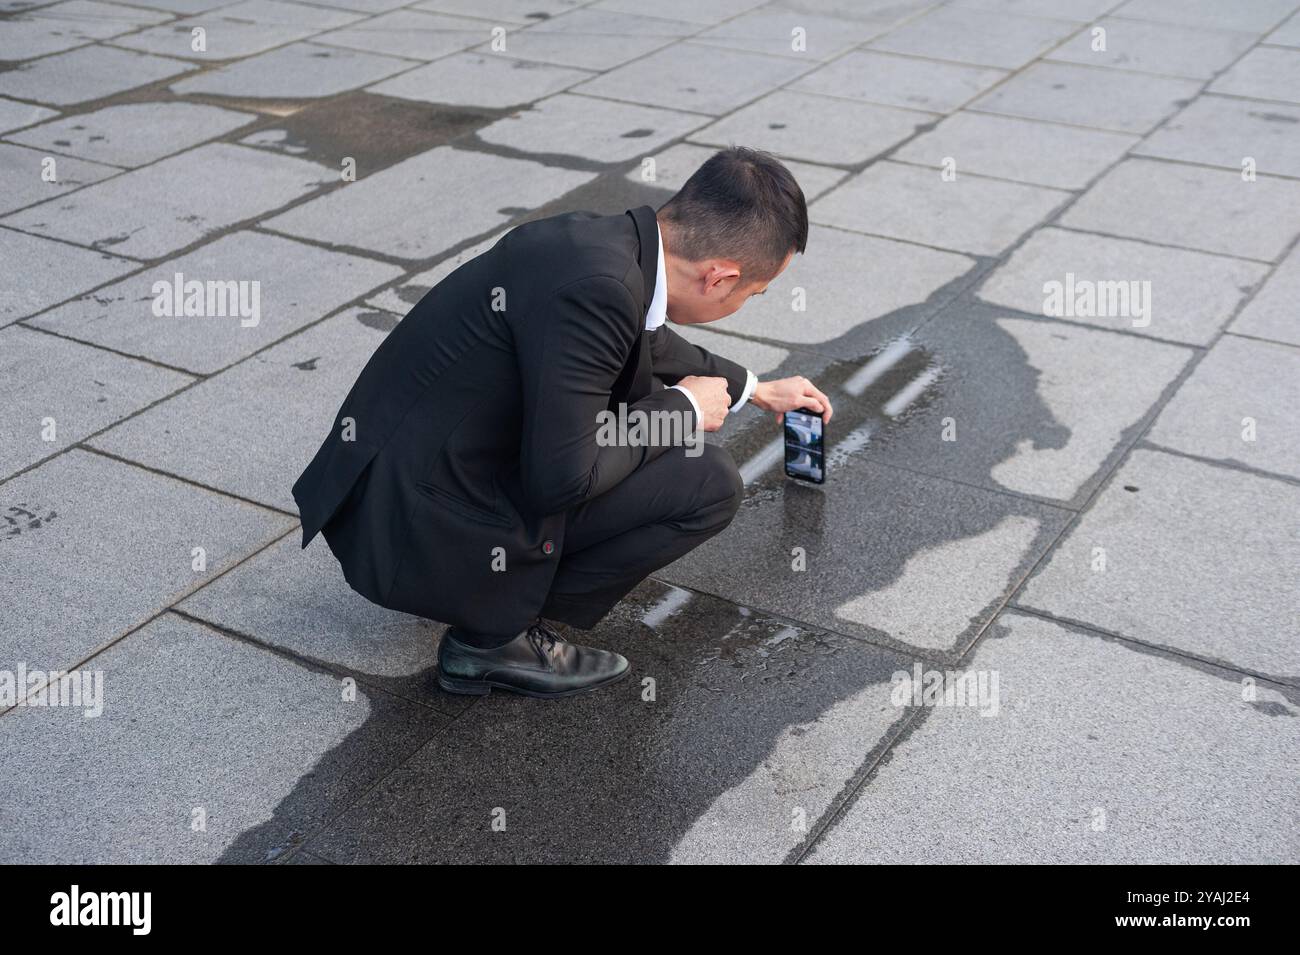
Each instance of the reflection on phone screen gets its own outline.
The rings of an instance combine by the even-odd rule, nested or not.
[[[785,412],[784,419],[785,447],[785,470],[789,476],[818,483],[824,481],[824,456],[822,420],[820,416],[801,411]]]

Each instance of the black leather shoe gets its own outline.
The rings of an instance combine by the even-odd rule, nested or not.
[[[540,698],[566,697],[615,682],[626,676],[629,668],[628,661],[618,653],[569,643],[549,625],[539,621],[523,631],[510,642],[498,648],[481,649],[456,640],[456,628],[449,629],[442,638],[439,649],[437,684],[444,690],[456,694],[485,695],[495,688]]]

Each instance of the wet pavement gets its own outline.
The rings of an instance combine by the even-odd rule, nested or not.
[[[1296,516],[1300,511],[1300,322],[1293,307],[1300,268],[1300,0],[792,0],[701,3],[555,0],[0,0],[0,255],[12,273],[0,292],[0,770],[0,862],[1300,862],[1300,647]],[[737,316],[683,334],[771,378],[804,373],[834,399],[825,485],[787,482],[774,422],[748,407],[715,436],[739,464],[748,492],[730,529],[640,585],[586,640],[629,657],[628,680],[564,702],[445,695],[432,680],[441,624],[375,608],[349,590],[322,540],[302,552],[290,488],[367,356],[429,287],[512,225],[556,212],[662,203],[713,147],[736,141],[786,158],[811,202],[809,251]],[[154,284],[184,278],[261,283],[258,315],[156,315]]]

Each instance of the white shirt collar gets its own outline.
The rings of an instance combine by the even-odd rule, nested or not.
[[[653,331],[665,323],[667,316],[667,304],[666,273],[661,231],[656,221],[656,228],[658,244],[658,253],[656,274],[654,290],[645,319],[645,330]]]

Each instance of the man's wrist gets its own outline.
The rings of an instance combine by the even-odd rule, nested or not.
[[[747,379],[745,387],[741,394],[728,411],[733,414],[748,402],[752,401],[759,385],[757,377],[753,372],[747,370]]]

